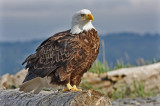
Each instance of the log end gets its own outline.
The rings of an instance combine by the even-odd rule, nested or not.
[[[80,106],[78,105],[85,106],[112,106],[111,100],[110,99],[105,97],[105,95],[97,91],[93,90],[86,90],[88,91],[83,91],[74,97],[74,98],[71,102],[70,106]]]

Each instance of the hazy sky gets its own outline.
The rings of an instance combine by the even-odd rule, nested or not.
[[[104,34],[114,32],[135,32],[144,33],[148,32],[153,33],[160,33],[160,0],[0,0],[0,41],[24,41],[33,39],[46,38],[52,35],[57,32],[65,30],[70,29],[71,18],[74,13],[78,10],[85,8],[90,9],[95,19],[93,24],[100,34]]]

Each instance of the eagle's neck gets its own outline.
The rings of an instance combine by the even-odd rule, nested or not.
[[[93,28],[95,29],[91,22],[91,21],[87,22],[83,22],[79,23],[77,22],[72,22],[72,23],[71,31],[69,31],[73,34],[78,34],[84,31],[87,31]]]

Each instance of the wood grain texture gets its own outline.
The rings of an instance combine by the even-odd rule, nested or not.
[[[93,90],[89,90],[80,92],[68,92],[64,93],[56,91],[44,91],[38,94],[26,93],[18,91],[18,89],[14,90],[1,90],[0,93],[0,106],[112,106],[111,103],[110,99],[105,97],[104,95],[98,92]]]

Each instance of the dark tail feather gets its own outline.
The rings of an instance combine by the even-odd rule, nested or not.
[[[25,78],[23,82],[23,83],[27,81],[31,80],[37,77],[38,77],[38,76],[31,72],[28,72],[28,73]]]
[[[34,59],[36,56],[36,54],[31,54],[33,55],[28,56],[24,62],[21,64],[23,65],[28,61]]]
[[[21,64],[24,65],[27,61],[26,60]]]

